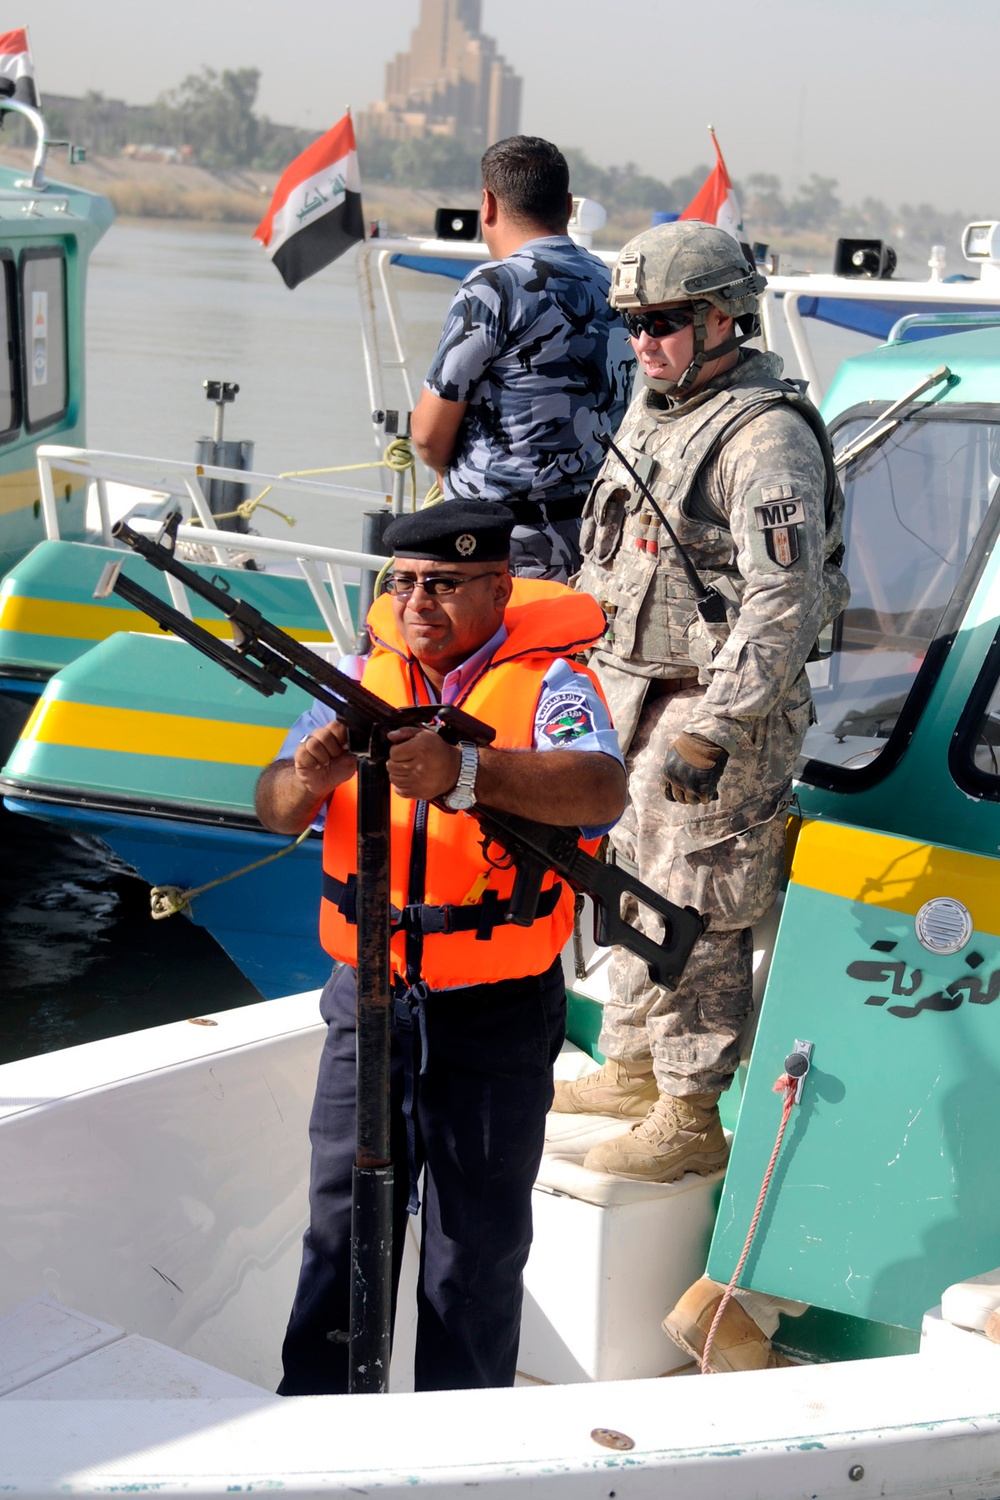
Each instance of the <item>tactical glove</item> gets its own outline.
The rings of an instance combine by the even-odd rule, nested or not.
[[[681,731],[666,756],[662,768],[665,797],[669,800],[687,804],[702,804],[718,798],[717,786],[728,759],[728,751],[699,735]]]

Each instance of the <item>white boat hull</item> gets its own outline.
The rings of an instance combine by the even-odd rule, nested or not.
[[[144,1491],[195,1498],[263,1488],[302,1498],[332,1491],[441,1494],[472,1488],[481,1496],[528,1484],[532,1494],[616,1500],[829,1496],[999,1496],[1000,1492],[1000,1347],[932,1320],[920,1355],[783,1369],[735,1377],[648,1379],[489,1391],[283,1400],[270,1395],[138,1399],[32,1399],[24,1386],[0,1398],[0,1486],[20,1499]],[[304,1209],[308,1108],[321,1034],[312,995],[219,1014],[212,1025],[181,1023],[0,1067],[1,1217],[0,1314],[41,1293],[270,1388],[295,1275]],[[610,1429],[634,1445],[617,1451],[599,1440]]]

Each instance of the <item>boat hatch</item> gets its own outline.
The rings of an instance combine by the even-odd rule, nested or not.
[[[812,1065],[787,1135],[740,1285],[915,1333],[946,1287],[996,1265],[1000,1233],[1000,1199],[995,1191],[996,1101],[1000,1075],[1000,915],[996,859],[822,819],[805,821],[798,840],[709,1262],[709,1275],[728,1281],[744,1241],[780,1118],[780,1100],[772,1088],[797,1037],[813,1042]],[[784,1327],[785,1340],[801,1349],[807,1330]]]
[[[869,445],[844,472],[846,569],[852,585],[851,603],[821,644],[826,653],[808,666],[818,721],[809,731],[797,774],[805,783],[836,790],[859,790],[882,778],[899,759],[918,721],[982,571],[1000,524],[1000,415],[995,407],[951,406],[930,409],[894,428],[881,443]],[[870,405],[847,412],[833,430],[835,446],[841,449],[870,424],[878,409]]]

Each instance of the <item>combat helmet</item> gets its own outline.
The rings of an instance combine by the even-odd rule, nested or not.
[[[738,243],[724,229],[695,220],[680,220],[643,231],[624,246],[614,267],[609,302],[615,310],[629,310],[690,299],[694,316],[694,355],[689,366],[675,383],[646,378],[646,385],[664,394],[677,395],[688,390],[710,354],[713,361],[727,354],[761,333],[759,299],[767,281],[746,259]],[[735,321],[733,337],[707,351],[705,347],[707,305],[713,305]]]

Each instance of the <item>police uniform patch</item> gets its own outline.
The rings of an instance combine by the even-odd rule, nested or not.
[[[791,486],[786,483],[761,488],[761,496],[763,503],[754,507],[757,530],[763,531],[768,554],[772,561],[784,568],[790,567],[800,556],[798,529],[806,521],[803,501],[795,496]]]
[[[566,692],[553,695],[544,706],[544,719],[538,727],[538,734],[555,747],[561,747],[583,736],[594,732],[595,726],[590,706],[584,694]]]

